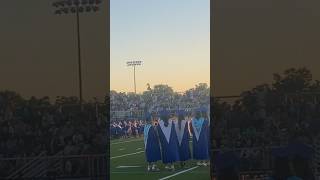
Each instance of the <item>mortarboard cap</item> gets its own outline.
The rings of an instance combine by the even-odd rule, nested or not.
[[[147,113],[146,112],[145,117],[146,122],[150,122],[151,120],[151,114]]]
[[[184,116],[186,112],[183,110],[178,110],[177,113],[179,116]]]
[[[207,108],[205,107],[201,107],[200,110],[202,113],[207,113]]]
[[[160,111],[159,115],[162,116],[168,116],[169,114],[170,113],[166,110],[161,110],[163,111]]]

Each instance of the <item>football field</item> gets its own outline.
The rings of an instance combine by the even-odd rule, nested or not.
[[[210,180],[210,176],[209,167],[198,167],[194,161],[188,161],[186,166],[182,169],[178,163],[175,166],[176,170],[172,172],[165,170],[161,162],[158,162],[159,172],[148,172],[146,169],[146,164],[144,150],[144,145],[143,138],[129,138],[131,139],[112,140],[110,143],[110,163],[111,167],[110,169],[110,173],[111,180],[164,180],[168,179],[173,180]]]

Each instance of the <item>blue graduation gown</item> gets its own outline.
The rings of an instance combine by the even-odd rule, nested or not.
[[[203,123],[200,129],[199,130],[201,129],[198,140],[197,138],[196,131],[198,132],[200,132],[196,130],[195,124],[194,124],[196,120],[194,118],[192,121],[193,145],[193,158],[197,160],[208,160],[209,158],[209,149],[208,144],[209,146],[208,133],[209,128],[208,124],[209,124],[208,120],[201,119],[203,120]]]
[[[184,119],[181,123],[181,129],[179,129],[179,125],[177,121],[175,124],[175,127],[178,139],[178,145],[179,155],[180,161],[185,161],[190,159],[191,157],[189,142],[190,137],[188,129],[188,122],[185,120]]]
[[[161,160],[161,155],[160,146],[155,129],[151,124],[146,124],[144,130],[144,135],[145,151],[146,159],[148,163],[155,162]]]
[[[169,121],[169,124],[167,128],[168,131],[166,131],[160,127],[164,127],[164,122],[161,120],[159,123],[159,125],[157,127],[160,141],[162,150],[162,160],[164,164],[171,163],[175,163],[173,162],[179,161],[179,156],[178,141],[175,129],[174,123],[171,121]],[[169,143],[166,137],[166,134],[169,140]],[[171,124],[171,129],[170,127]]]

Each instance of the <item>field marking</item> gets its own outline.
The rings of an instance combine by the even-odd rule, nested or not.
[[[146,171],[110,171],[111,174],[124,174],[122,175],[129,174],[141,174],[145,175],[149,173],[145,170]],[[162,175],[167,174],[169,175],[173,172],[165,171],[160,171],[158,172],[152,172],[152,174],[160,174]],[[199,172],[195,171],[191,173],[194,174],[198,174],[201,175],[210,173],[208,172]]]
[[[190,168],[179,172],[166,177],[159,179],[160,180],[165,180],[178,175],[184,173],[195,169],[199,167],[200,166],[197,166]]]
[[[125,148],[121,148],[121,149],[118,150],[121,151],[125,150]]]
[[[137,168],[142,166],[117,166],[119,167],[115,167],[118,168]]]
[[[132,142],[143,141],[143,139],[136,139],[134,140],[124,141],[112,143],[110,145],[122,144],[125,143]]]
[[[114,174],[128,175],[133,174],[138,175],[136,174],[140,175],[143,174],[141,175],[146,175],[149,173],[146,171],[131,171],[127,172],[119,171],[113,171],[109,173]],[[152,174],[164,174],[164,172],[152,172]]]
[[[135,150],[140,150],[144,148],[142,148],[138,148]]]
[[[110,157],[110,159],[114,159],[124,157],[133,155],[137,154],[144,153],[144,151],[138,151],[138,152],[127,154],[122,155],[118,156]]]

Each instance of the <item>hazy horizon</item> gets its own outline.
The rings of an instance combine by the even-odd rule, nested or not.
[[[188,90],[192,89],[196,87],[196,85],[198,85],[203,82],[199,82],[201,83],[198,83],[193,86],[189,88],[187,88],[183,90],[178,90],[171,86],[169,85],[171,84],[157,84],[151,85],[150,83],[150,88],[152,89],[155,87],[153,86],[160,85],[167,85],[172,88],[174,92],[184,92]],[[133,93],[135,92],[129,91],[119,91],[112,89],[109,90],[111,91],[122,92],[129,93]],[[141,93],[145,91],[147,91],[147,85],[144,91],[143,89],[141,92],[137,92],[137,94]],[[208,84],[207,85],[210,89],[210,84],[206,83],[204,84]]]

